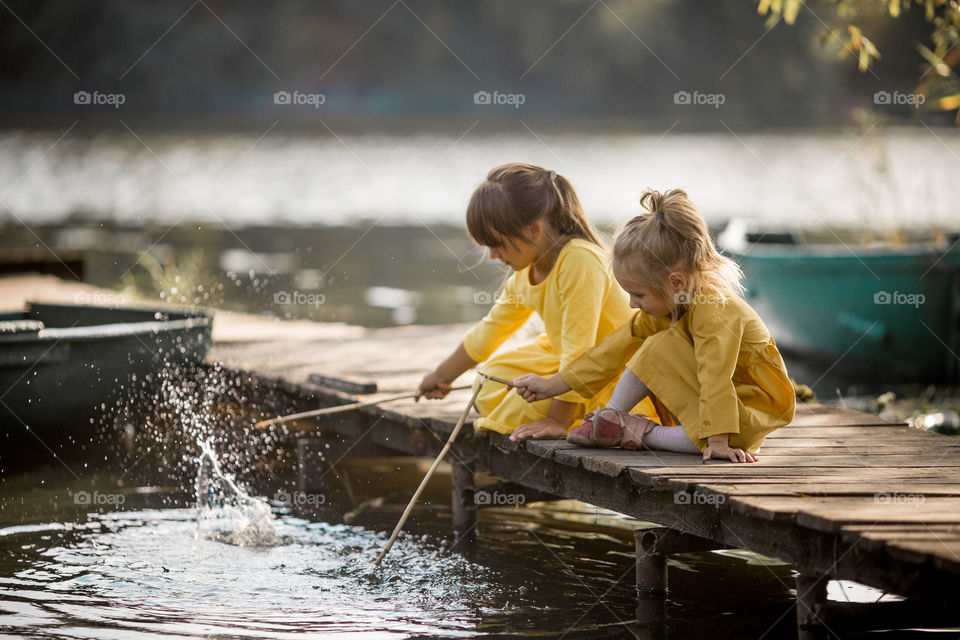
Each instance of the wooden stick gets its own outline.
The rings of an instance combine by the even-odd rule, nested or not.
[[[476,373],[485,378],[499,383],[504,385],[510,388],[514,388],[515,386],[512,381],[504,379],[499,377],[493,376],[484,372],[477,370]]]
[[[424,477],[401,517],[386,545],[374,562],[375,567],[379,567],[382,560],[390,550],[429,480],[449,450],[460,431],[484,383],[483,377],[478,382],[469,402],[465,408],[443,448]]]
[[[378,399],[359,401],[341,405],[287,415],[257,422],[254,426],[256,428],[263,428],[273,423],[281,423],[303,418],[329,415],[383,403],[416,397],[417,393],[406,393]],[[469,388],[468,386],[453,387],[449,391],[461,390]]]

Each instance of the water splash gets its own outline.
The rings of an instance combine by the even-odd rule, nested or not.
[[[130,482],[175,485],[188,491],[192,481],[197,522],[196,537],[239,546],[259,547],[276,545],[279,541],[269,503],[249,495],[245,487],[271,485],[273,461],[283,460],[285,454],[278,444],[279,428],[255,429],[250,425],[261,416],[252,397],[253,386],[240,373],[229,370],[220,362],[197,366],[184,365],[168,360],[165,353],[158,353],[166,365],[158,372],[137,382],[126,402],[112,415],[104,417],[104,438],[116,438],[125,448],[122,469]],[[257,390],[260,399],[270,405],[272,396],[268,390]],[[170,506],[184,502],[171,499]]]
[[[217,456],[209,439],[196,441],[202,452],[197,460],[197,475],[195,480],[197,517],[196,538],[203,538],[240,546],[263,547],[277,545],[280,541],[269,504],[263,500],[251,496],[237,484],[233,476],[221,470]]]
[[[219,466],[230,471],[242,486],[276,488],[275,468],[290,464],[289,453],[280,443],[286,429],[276,424],[263,429],[253,428],[253,423],[271,414],[276,415],[282,405],[272,389],[258,387],[241,373],[228,369],[220,361],[199,366],[172,365],[139,380],[130,388],[126,398],[101,420],[99,448],[118,451],[117,465],[124,471],[128,483],[182,486],[189,492],[197,476],[197,465],[201,451],[196,442],[205,441],[216,454]]]

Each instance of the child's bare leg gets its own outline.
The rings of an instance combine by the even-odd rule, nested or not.
[[[644,447],[649,449],[685,453],[700,453],[699,448],[690,440],[685,431],[681,426],[663,426],[657,425],[643,437],[643,443]]]
[[[626,369],[618,381],[615,387],[610,400],[607,404],[605,408],[613,409],[617,411],[627,412],[651,393],[649,389],[631,370]]]

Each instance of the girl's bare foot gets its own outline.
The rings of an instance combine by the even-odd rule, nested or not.
[[[515,441],[528,438],[562,437],[566,435],[566,427],[553,418],[547,417],[518,427],[510,436],[511,440]]]

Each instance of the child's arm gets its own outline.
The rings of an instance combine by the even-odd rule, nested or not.
[[[532,402],[554,397],[570,391],[571,388],[558,373],[546,378],[533,374],[526,374],[518,377],[512,381],[518,393],[528,402]]]
[[[734,462],[757,462],[757,457],[749,452],[739,449],[729,447],[729,434],[720,434],[708,437],[708,447],[703,453],[703,460],[716,459],[728,459]]]
[[[584,398],[591,398],[601,391],[612,379],[622,373],[627,363],[641,345],[644,339],[657,332],[669,328],[670,324],[669,319],[656,319],[638,310],[631,320],[608,335],[590,349],[560,368],[560,373],[571,389]]]
[[[464,372],[489,358],[495,350],[521,327],[533,313],[533,309],[520,303],[525,298],[515,291],[515,274],[505,282],[503,291],[485,317],[469,331],[454,352],[423,378],[416,392],[415,400],[424,397],[432,399],[443,398],[448,394],[453,381]]]
[[[697,379],[700,388],[696,425],[685,425],[695,427],[694,433],[711,444],[715,442],[716,455],[711,452],[712,457],[729,458],[729,437],[739,433],[740,424],[739,401],[733,378],[739,356],[743,333],[743,324],[740,318],[722,305],[702,303],[694,306],[690,313],[690,326],[697,366]],[[717,441],[711,439],[719,436]]]
[[[431,399],[437,399],[445,397],[449,392],[454,380],[463,373],[477,364],[467,353],[461,342],[452,354],[439,364],[435,370],[424,376],[416,392],[415,401],[419,401],[420,397],[425,397]]]
[[[669,327],[669,320],[659,321],[644,313],[638,311],[631,321],[623,325],[548,379],[532,374],[520,376],[513,381],[518,393],[530,402],[561,395],[573,390],[583,397],[591,398],[604,387],[612,377],[623,371],[626,363],[647,336]]]

